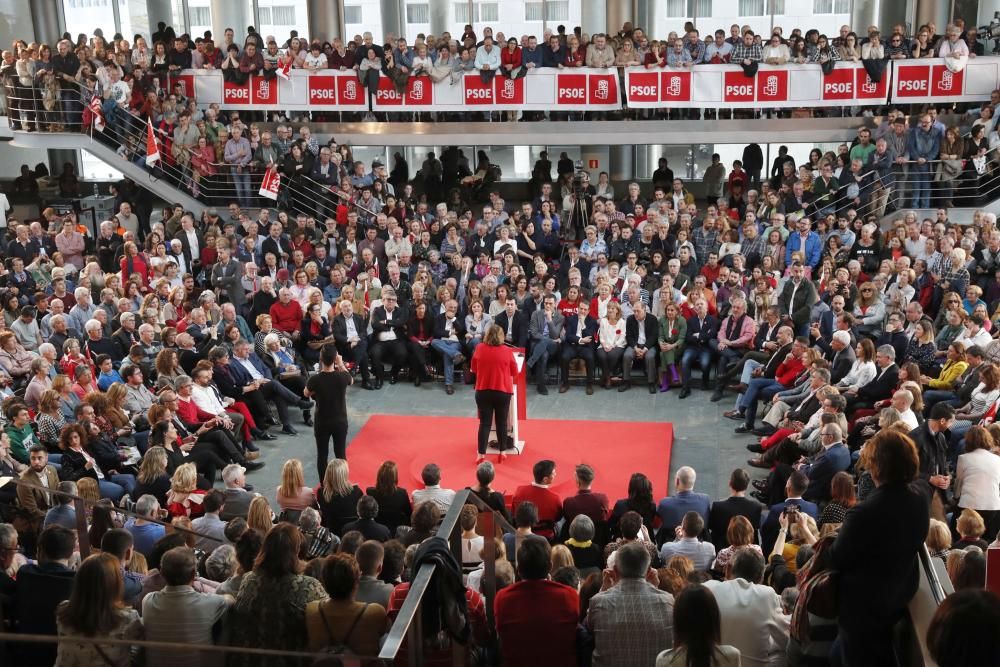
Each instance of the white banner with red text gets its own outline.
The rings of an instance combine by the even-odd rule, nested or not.
[[[497,75],[485,83],[478,72],[465,73],[453,85],[449,79],[435,83],[427,76],[411,77],[402,93],[397,91],[391,79],[381,75],[373,104],[374,111],[467,111],[471,109],[578,110],[614,110],[622,107],[616,70],[580,68],[561,70],[547,68],[534,70],[522,79],[511,79]],[[368,92],[353,70],[291,71],[288,79],[252,76],[242,85],[224,81],[220,70],[186,70],[178,75],[170,75],[169,89],[179,82],[185,95],[193,95],[200,106],[216,103],[227,109],[245,110],[290,109],[347,111],[368,110]]]
[[[967,60],[964,68],[959,71],[952,71],[945,63],[945,59],[893,60],[892,100],[896,103],[924,103],[930,100],[943,103],[958,102],[970,102],[988,100],[992,91],[1000,86],[1000,57],[975,57]]]
[[[773,66],[761,64],[754,76],[747,76],[739,65],[700,65],[693,68],[654,68],[629,67],[625,71],[625,89],[629,107],[634,108],[779,108],[875,105],[886,104],[888,97],[890,72],[887,67],[880,81],[874,82],[860,63],[838,63],[829,74],[824,74],[819,64]]]

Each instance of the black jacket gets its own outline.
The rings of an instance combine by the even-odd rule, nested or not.
[[[343,314],[339,314],[332,320],[331,331],[337,345],[347,345],[347,334],[346,319]],[[367,328],[364,319],[355,312],[352,316],[359,337],[364,340]]]
[[[753,527],[755,536],[760,527],[763,505],[749,498],[736,496],[713,502],[710,509],[708,526],[711,536],[711,541],[715,546],[717,552],[729,546],[727,531],[731,519],[737,516],[747,517]]]
[[[648,313],[643,322],[645,333],[645,340],[644,347],[651,349],[658,349],[657,345],[659,333],[659,327],[657,319]],[[639,334],[639,323],[635,316],[631,314],[626,321],[626,347],[634,347],[638,344]]]
[[[375,343],[378,339],[378,334],[392,330],[394,331],[398,340],[401,341],[406,341],[406,327],[408,316],[407,309],[399,305],[393,310],[391,319],[388,315],[384,306],[379,306],[372,311],[371,318],[371,323],[374,336],[372,342]]]
[[[866,402],[872,402],[884,399],[889,398],[897,386],[898,382],[898,366],[893,363],[883,371],[880,369],[877,370],[876,378],[869,383],[859,388],[858,393],[858,398]]]
[[[517,347],[524,348],[527,346],[528,334],[528,318],[522,311],[516,310],[511,330],[512,334],[511,340],[505,341]],[[505,309],[494,318],[494,323],[502,328],[506,334],[510,320]]]
[[[443,538],[436,536],[425,540],[420,544],[414,559],[412,571],[417,573],[423,564],[435,564],[434,575],[423,599],[422,608],[422,618],[424,631],[435,637],[442,629],[463,645],[467,642],[471,633],[461,565],[451,551],[448,542]]]
[[[935,434],[930,431],[929,425],[925,422],[908,434],[917,446],[919,458],[919,469],[918,480],[914,483],[914,487],[922,491],[929,500],[934,492],[940,494],[944,500],[945,491],[930,485],[929,478],[934,475],[949,474],[948,461],[948,439],[943,431]]]
[[[446,324],[446,315],[443,313],[436,315],[434,330],[434,338],[448,340],[449,335],[445,328]],[[464,321],[457,313],[453,325],[453,331],[455,335],[460,343],[464,343],[465,330]]]

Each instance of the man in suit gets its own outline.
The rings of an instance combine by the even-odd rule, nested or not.
[[[381,305],[372,310],[371,321],[373,333],[372,344],[370,353],[375,377],[375,390],[383,387],[384,365],[387,361],[391,365],[390,384],[396,384],[399,369],[407,363],[406,332],[407,314],[405,308],[398,305],[396,292],[387,287],[381,291]]]
[[[252,492],[252,487],[245,482],[245,468],[238,464],[229,464],[222,470],[222,477],[225,485],[224,492],[224,503],[220,513],[220,518],[227,522],[235,518],[246,518],[250,503],[258,494]]]
[[[626,320],[626,345],[623,355],[623,380],[617,391],[624,392],[631,387],[630,374],[634,361],[641,361],[644,366],[649,393],[653,394],[657,393],[657,350],[659,327],[657,319],[647,313],[647,308],[644,302],[640,301],[635,304],[633,312]]]
[[[920,426],[909,433],[917,447],[919,461],[917,489],[922,491],[929,501],[936,493],[943,501],[947,502],[947,492],[951,483],[948,464],[948,443],[945,433],[954,422],[955,409],[946,403],[938,403],[931,409],[928,419]]]
[[[218,257],[216,263],[212,266],[211,277],[211,283],[220,298],[224,293],[228,301],[239,310],[246,303],[246,293],[242,285],[243,265],[236,259],[232,257],[228,245],[220,244],[218,250]]]
[[[266,257],[269,252],[274,254],[280,262],[283,258],[286,262],[291,256],[291,247],[289,238],[285,234],[281,223],[277,221],[271,224],[268,237],[263,240],[260,253],[262,257]]]
[[[795,261],[791,266],[789,279],[785,281],[782,291],[778,296],[778,303],[784,315],[793,323],[796,334],[801,335],[807,334],[813,306],[818,302],[818,296],[813,282],[804,278],[804,264]]]
[[[371,382],[368,361],[368,344],[364,319],[353,311],[353,305],[350,300],[344,299],[338,303],[339,313],[333,318],[332,327],[332,333],[337,348],[346,363],[353,363],[360,372],[363,380],[362,387],[368,391],[374,388]]]
[[[454,394],[454,368],[465,361],[465,357],[462,353],[462,342],[465,336],[465,329],[463,321],[458,315],[458,302],[454,299],[449,299],[445,304],[445,312],[438,314],[435,319],[435,325],[434,337],[431,343],[432,348],[440,353],[442,358],[445,378],[445,390],[448,395]]]
[[[838,320],[845,311],[845,300],[843,294],[835,294],[831,299],[829,309],[824,310],[818,320],[810,323],[809,329],[810,343],[819,347],[824,351],[828,353],[830,349],[830,341],[833,333],[839,329]]]
[[[878,369],[875,379],[866,385],[858,388],[856,392],[852,391],[844,392],[848,402],[846,411],[848,415],[858,408],[869,407],[877,401],[890,398],[898,383],[898,367],[895,363],[896,351],[892,345],[882,345],[877,348],[875,361]]]
[[[564,529],[564,535],[569,536],[568,528],[572,521],[577,515],[584,514],[590,518],[596,526],[606,522],[609,516],[609,502],[605,493],[592,492],[591,488],[595,475],[593,468],[586,464],[578,464],[575,469],[576,484],[578,489],[576,494],[567,498],[563,501]]]
[[[344,533],[354,530],[358,531],[368,540],[374,540],[380,543],[389,540],[391,536],[388,527],[375,521],[379,511],[378,501],[374,497],[365,495],[358,500],[356,507],[358,519],[345,525],[343,529]]]
[[[699,299],[695,304],[695,314],[687,320],[687,326],[685,340],[685,349],[681,360],[682,380],[683,384],[680,396],[681,400],[690,396],[691,366],[697,359],[702,371],[702,388],[708,390],[712,363],[715,353],[711,343],[717,339],[719,323],[717,318],[708,314],[707,302],[703,299]]]
[[[265,434],[267,427],[278,425],[272,417],[266,400],[261,389],[265,382],[251,379],[247,373],[230,365],[230,356],[226,348],[220,345],[212,348],[208,354],[208,360],[213,363],[212,374],[212,380],[222,396],[244,403],[257,426]]]
[[[800,511],[809,515],[814,519],[819,518],[818,507],[815,503],[803,499],[803,494],[808,486],[808,479],[801,471],[794,471],[789,477],[785,485],[786,500],[782,502],[771,505],[766,518],[760,527],[761,545],[763,553],[771,554],[779,529],[778,517],[791,505],[796,505]]]
[[[528,317],[517,308],[517,300],[512,296],[507,297],[504,310],[494,318],[494,323],[502,328],[505,333],[505,342],[519,348],[526,349],[528,341]]]
[[[529,357],[527,361],[528,367],[535,371],[538,392],[545,396],[548,392],[546,385],[546,372],[549,358],[557,352],[563,331],[564,317],[556,308],[554,296],[550,294],[543,298],[542,307],[531,314],[529,329],[529,335],[532,343]]]
[[[728,372],[723,378],[719,378],[719,382],[731,382],[733,377],[740,377],[740,382],[728,385],[727,388],[739,392],[745,391],[749,378],[744,379],[743,375],[764,364],[770,359],[774,351],[782,346],[778,341],[778,335],[783,326],[781,319],[780,309],[773,304],[766,309],[765,319],[758,328],[753,340],[752,348],[747,351],[736,365],[731,367]],[[750,371],[745,371],[749,364]],[[793,336],[789,336],[789,342]]]
[[[675,536],[675,529],[680,526],[685,514],[690,511],[698,512],[707,527],[711,503],[710,497],[706,494],[694,492],[696,473],[694,469],[686,465],[677,470],[674,481],[674,495],[663,498],[659,503],[656,511],[661,520],[661,527],[657,535],[657,542],[658,546],[667,541],[673,540]]]
[[[843,432],[837,423],[822,424],[820,433],[822,449],[812,461],[801,464],[798,469],[808,477],[808,485],[803,497],[814,502],[828,502],[831,498],[831,482],[836,473],[847,470],[851,462],[850,452],[843,440]]]
[[[856,354],[854,348],[851,344],[850,333],[841,330],[833,333],[830,342],[830,350],[826,355],[831,364],[831,382],[836,385],[849,373],[856,360]]]
[[[18,503],[36,532],[39,530],[47,512],[55,504],[46,489],[56,489],[59,482],[58,476],[54,467],[48,464],[48,453],[44,446],[37,442],[29,447],[29,468],[20,475],[20,479],[37,487],[33,488],[22,485],[17,486],[17,493]]]
[[[895,351],[895,358],[900,360],[905,359],[909,341],[909,339],[904,329],[903,320],[903,316],[898,313],[891,313],[887,318],[885,326],[882,333],[875,342],[877,348],[886,345],[892,346]]]
[[[918,473],[917,457],[912,444],[898,433],[879,433],[872,472],[877,488],[866,500],[849,510],[830,551],[832,569],[836,571],[838,635],[837,641],[842,658],[841,664],[860,665],[888,665],[894,662],[893,628],[903,616],[918,587],[919,566],[917,553],[923,548],[928,529],[929,511],[927,499],[910,485]],[[878,554],[878,567],[872,567],[872,554]]]
[[[175,238],[181,242],[181,254],[186,268],[196,277],[201,269],[200,253],[205,246],[203,237],[196,229],[193,217],[185,213],[181,218],[181,227]]]
[[[599,325],[596,319],[589,316],[590,304],[585,298],[577,305],[577,313],[567,318],[560,354],[561,384],[558,392],[563,393],[569,391],[569,365],[572,360],[579,358],[584,360],[586,372],[586,395],[593,395],[593,372],[595,356],[595,346]],[[508,300],[508,311],[513,300],[511,296]]]
[[[563,516],[563,508],[561,498],[550,489],[556,475],[556,465],[554,461],[545,459],[536,462],[533,467],[533,484],[518,486],[514,494],[512,506],[515,513],[522,502],[530,501],[536,506],[538,515],[538,523],[532,528],[532,532],[550,540],[555,538],[554,526]]]
[[[247,339],[241,339],[234,344],[232,358],[229,362],[232,376],[239,382],[259,384],[259,390],[264,399],[274,404],[282,424],[282,432],[292,436],[297,434],[289,421],[288,406],[295,406],[303,410],[303,420],[310,420],[313,403],[302,396],[298,396],[282,384],[280,380],[274,377],[271,371],[252,350],[252,345]]]
[[[761,517],[763,506],[759,503],[745,497],[750,479],[748,473],[740,468],[736,468],[731,474],[729,481],[730,497],[712,503],[709,514],[708,528],[717,553],[730,545],[727,534],[730,521],[734,516],[743,516],[748,519],[753,527],[755,536],[760,527]]]

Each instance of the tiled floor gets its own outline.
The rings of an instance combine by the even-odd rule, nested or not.
[[[677,468],[686,464],[694,467],[698,475],[696,489],[718,498],[726,497],[729,473],[736,467],[744,467],[749,456],[745,446],[752,439],[732,433],[736,423],[723,417],[722,413],[733,406],[732,395],[717,404],[708,401],[710,393],[696,389],[689,398],[679,401],[677,388],[663,394],[649,395],[645,386],[636,384],[627,392],[597,388],[593,396],[586,396],[582,386],[574,386],[567,394],[559,394],[552,384],[548,396],[539,396],[533,386],[528,389],[529,418],[663,421],[673,423],[675,432],[670,479]],[[387,383],[381,391],[366,391],[353,387],[348,394],[350,428],[347,453],[350,459],[350,439],[360,429],[368,415],[373,413],[435,415],[475,416],[475,409],[472,386],[457,385],[454,396],[447,396],[441,383],[424,384],[420,388],[401,382],[394,386]],[[286,458],[295,457],[302,458],[309,484],[315,484],[313,430],[302,424],[298,410],[293,410],[293,424],[300,435],[292,437],[280,435],[277,441],[260,443],[265,468],[248,476],[248,481],[272,500],[280,478],[280,466]],[[658,487],[654,494],[657,499],[663,497],[667,490]],[[470,433],[470,448],[475,435]]]

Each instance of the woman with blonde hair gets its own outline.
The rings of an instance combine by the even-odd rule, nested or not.
[[[857,319],[859,333],[871,338],[877,338],[881,333],[886,315],[884,302],[874,284],[870,281],[861,284],[853,311],[854,315]]]
[[[937,519],[930,518],[928,532],[925,542],[931,556],[946,561],[952,545],[952,538],[951,531],[945,522]]]
[[[166,508],[172,517],[178,517],[183,516],[188,518],[201,516],[204,512],[202,505],[204,494],[197,489],[198,475],[196,467],[193,463],[184,463],[176,468],[170,480],[171,484],[167,497],[167,504]]]
[[[274,526],[274,514],[266,498],[262,496],[256,496],[251,502],[248,509],[247,518],[247,522],[248,528],[258,531],[260,534],[266,536]]]
[[[606,316],[600,320],[599,331],[599,343],[596,354],[596,358],[602,370],[602,386],[606,389],[610,389],[612,374],[622,360],[626,343],[625,322],[622,316],[621,306],[613,301],[607,304]]]
[[[167,496],[171,489],[172,481],[168,471],[168,454],[162,446],[152,446],[145,453],[139,464],[135,489],[136,498],[148,494],[154,496],[163,508],[167,506]]]
[[[38,413],[36,417],[37,434],[40,442],[51,450],[57,447],[62,430],[68,423],[65,416],[60,409],[60,393],[52,388],[41,393],[38,404]]]
[[[316,503],[314,492],[310,487],[306,486],[302,462],[298,459],[293,458],[286,461],[282,468],[280,485],[277,489],[276,500],[282,513],[289,511],[298,513],[307,507],[315,507]]]
[[[575,562],[573,556],[568,547],[562,544],[559,544],[552,547],[550,554],[550,576],[555,574],[558,570],[564,567],[575,567]]]
[[[349,469],[348,462],[343,459],[335,458],[329,462],[326,468],[321,488],[317,490],[316,498],[324,525],[338,536],[342,534],[343,526],[357,518],[357,502],[363,494],[360,488],[349,480]]]

